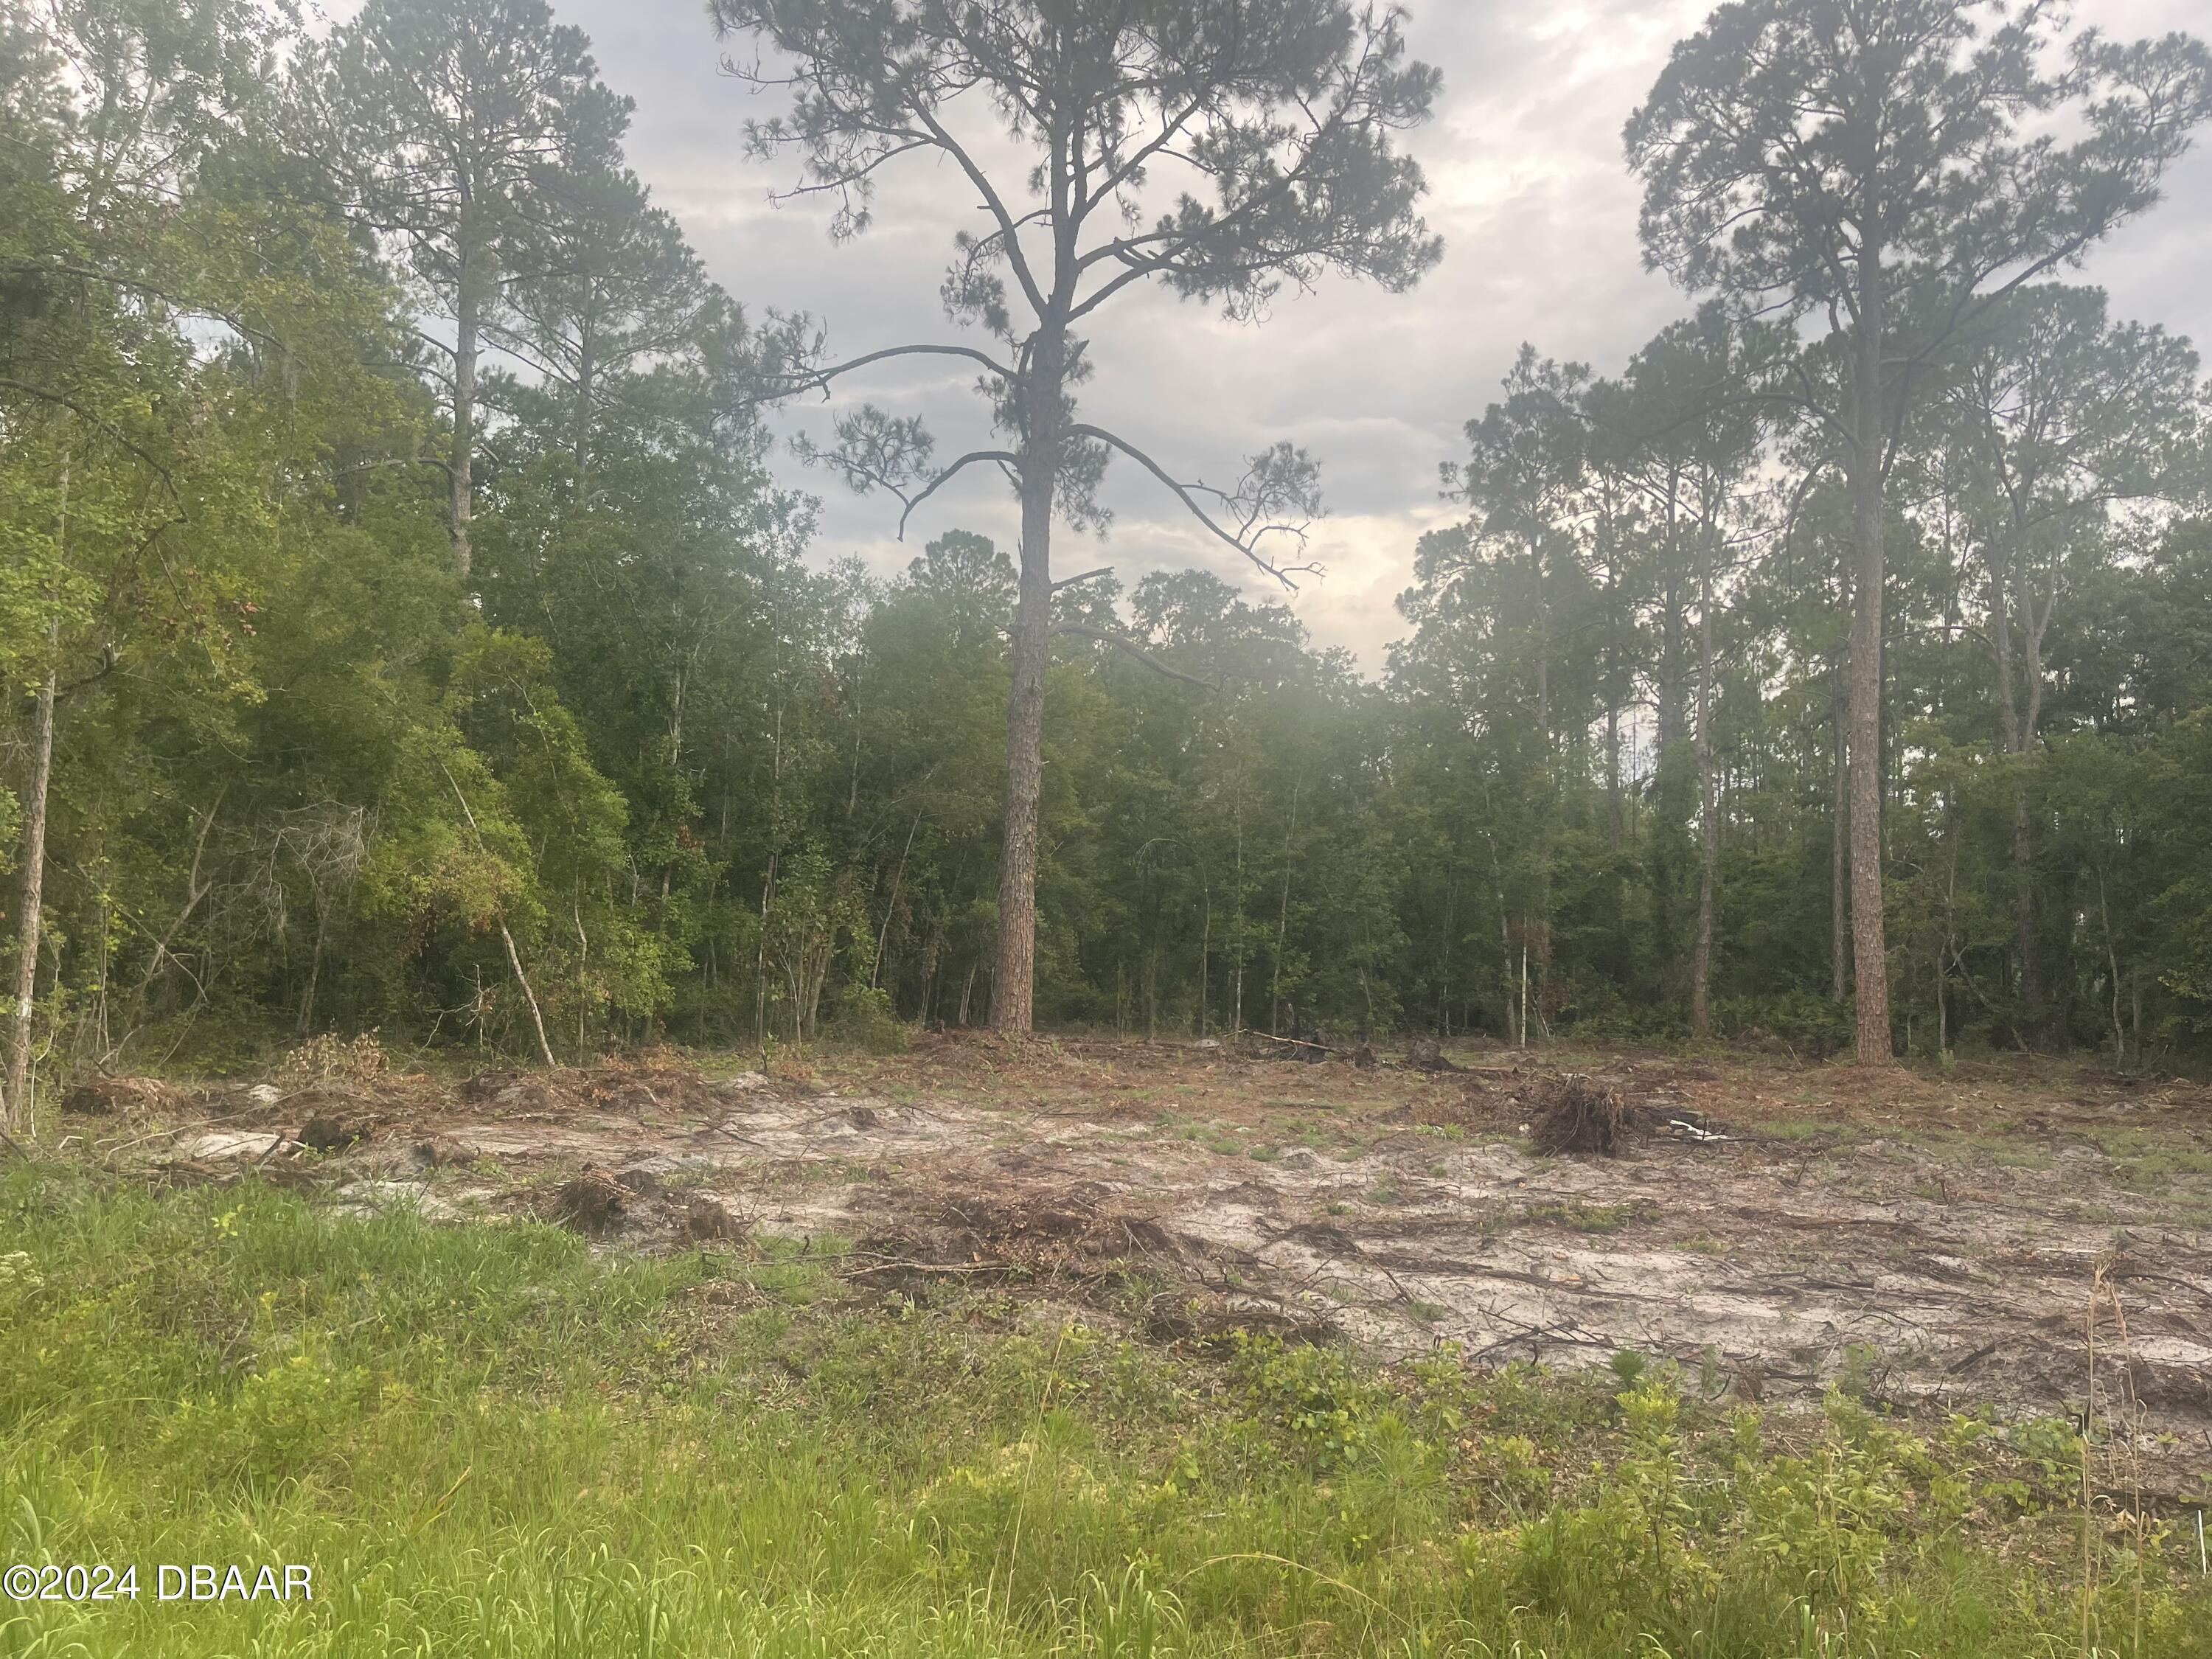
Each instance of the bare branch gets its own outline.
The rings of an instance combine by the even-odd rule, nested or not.
[[[1012,380],[1017,377],[1014,370],[976,348],[947,344],[910,344],[883,349],[830,368],[807,370],[779,377],[778,396],[820,386],[826,395],[830,381],[884,360],[907,356],[949,356],[972,360],[1002,379]]]
[[[1308,522],[1261,521],[1275,503],[1267,499],[1243,503],[1237,497],[1200,483],[1187,484],[1176,479],[1148,454],[1120,435],[1087,423],[1075,423],[1067,428],[1069,436],[1088,438],[1128,455],[1167,488],[1207,530],[1288,590],[1297,591],[1297,574],[1321,574],[1321,566],[1310,563],[1287,567],[1274,562],[1258,549],[1260,540],[1271,532],[1294,536],[1304,546]],[[1237,531],[1226,527],[1196,499],[1200,494],[1210,494],[1233,507],[1249,508]]]
[[[994,449],[973,451],[964,454],[936,474],[917,492],[909,497],[894,483],[887,480],[879,481],[903,502],[896,538],[902,541],[908,522],[914,510],[940,487],[967,466],[979,462],[995,461],[1008,466],[1018,465],[1018,458],[1011,452]]]

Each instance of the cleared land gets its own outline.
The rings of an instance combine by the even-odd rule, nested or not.
[[[194,1087],[116,1079],[74,1096],[48,1154],[0,1173],[0,1519],[6,1565],[138,1564],[140,1600],[0,1602],[0,1655],[882,1656],[1453,1656],[1455,1659],[2015,1659],[2025,1654],[2212,1659],[2212,1601],[2195,1523],[2212,1490],[2205,1381],[2212,1194],[2203,1088],[2011,1064],[1876,1079],[1776,1059],[1455,1054],[1460,1070],[1287,1062],[1206,1046],[975,1039],[772,1067],[660,1054],[580,1072],[381,1075],[372,1051],[310,1048],[264,1083]],[[155,1600],[160,1563],[310,1566],[316,1601],[193,1607]],[[1542,1158],[1532,1146],[1566,1073],[1629,1109],[1617,1156]]]
[[[533,1215],[576,1225],[612,1249],[665,1250],[705,1239],[773,1236],[852,1247],[842,1272],[855,1288],[912,1292],[933,1281],[991,1282],[1026,1298],[1079,1304],[1091,1322],[1158,1341],[1237,1327],[1344,1334],[1386,1358],[1453,1343],[1471,1364],[1591,1364],[1622,1351],[1676,1362],[1710,1394],[1750,1401],[1813,1400],[1838,1382],[1893,1406],[2075,1416],[2086,1405],[2131,1425],[2154,1486],[2180,1495],[2212,1456],[2212,1091],[2184,1081],[2117,1078],[2087,1066],[1997,1060],[1939,1076],[1800,1065],[1787,1057],[1708,1060],[1461,1052],[1442,1070],[1266,1059],[1217,1045],[930,1036],[907,1054],[785,1061],[767,1073],[668,1054],[564,1073],[489,1072],[450,1083],[420,1075],[185,1091],[108,1087],[124,1116],[70,1120],[88,1152],[190,1180],[254,1170],[362,1211],[415,1206],[436,1220]],[[1617,1157],[1538,1157],[1527,1128],[1563,1073],[1615,1089],[1631,1110]]]

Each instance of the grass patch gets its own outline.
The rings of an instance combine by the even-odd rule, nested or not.
[[[1521,1221],[1547,1224],[1577,1232],[1601,1236],[1618,1233],[1632,1222],[1644,1218],[1649,1212],[1651,1206],[1640,1200],[1609,1205],[1596,1205],[1574,1201],[1547,1202],[1528,1206],[1520,1213]]]
[[[2086,1596],[2066,1443],[2020,1450],[1965,1419],[1923,1435],[1838,1397],[1813,1422],[1713,1411],[1658,1362],[1561,1376],[1531,1366],[1474,1370],[1452,1351],[1382,1370],[1334,1349],[1243,1337],[1227,1352],[1164,1352],[1074,1324],[1038,1334],[1002,1295],[857,1293],[818,1245],[630,1260],[538,1224],[439,1228],[412,1216],[344,1217],[256,1183],[154,1194],[52,1170],[15,1170],[0,1189],[0,1560],[312,1564],[317,1596],[305,1606],[0,1603],[0,1655],[532,1654],[994,1656],[1336,1654],[1753,1656],[1920,1654],[1929,1659],[2076,1650],[2084,1609],[2103,1650],[2152,1655],[2212,1656],[2212,1595],[2195,1577],[2194,1542],[2096,1526]]]

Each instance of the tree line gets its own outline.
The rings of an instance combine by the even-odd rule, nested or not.
[[[1091,314],[1143,283],[1257,320],[1278,290],[1335,274],[1402,290],[1442,258],[1401,135],[1430,113],[1439,78],[1407,53],[1404,16],[1328,0],[944,7],[922,0],[717,0],[732,68],[788,106],[746,130],[756,154],[793,155],[845,240],[914,157],[947,161],[975,189],[987,228],[954,235],[944,337],[830,352],[823,320],[751,311],[720,287],[623,157],[630,107],[540,0],[376,0],[322,35],[240,0],[55,0],[0,21],[0,740],[12,951],[5,1115],[26,1124],[34,1075],[243,1057],[283,1034],[367,1030],[566,1062],[630,1041],[895,1040],[901,1022],[1554,1038],[1759,1035],[1816,1053],[2101,1046],[2126,1064],[2202,1052],[2212,1010],[2212,546],[2203,386],[2188,342],[2111,311],[2079,269],[2112,228],[2146,210],[2212,100],[2196,41],[2113,42],[2050,16],[1930,0],[1741,0],[1680,45],[1625,133],[1646,252],[1696,303],[1609,374],[1525,347],[1442,469],[1462,521],[1425,538],[1382,675],[1312,645],[1286,604],[1322,496],[1316,459],[1279,442],[1219,487],[1083,412]],[[837,394],[832,439],[794,448],[827,486],[882,494],[899,529],[924,499],[994,474],[1019,503],[1019,546],[949,531],[891,580],[813,552],[813,504],[772,439],[781,404]],[[1203,573],[1055,569],[1053,531],[1103,531],[1107,466],[1132,469],[1248,563],[1255,593]],[[843,396],[876,363],[920,356],[971,369],[993,440],[946,459],[921,422]]]

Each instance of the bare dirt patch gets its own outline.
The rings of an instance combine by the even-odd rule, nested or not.
[[[1077,1299],[1160,1337],[1200,1335],[1227,1322],[1338,1331],[1391,1354],[1454,1341],[1473,1362],[1590,1363],[1624,1349],[1675,1360],[1710,1389],[1769,1401],[1812,1395],[1838,1381],[1901,1404],[2070,1414],[2088,1387],[2083,1325],[2100,1282],[2126,1314],[2127,1334],[2101,1333],[2165,1455],[2202,1468],[2212,1443],[2212,1091],[2046,1062],[1870,1074],[1766,1057],[1687,1060],[1614,1054],[1528,1057],[1455,1049],[1452,1065],[1285,1061],[1218,1045],[934,1036],[895,1059],[841,1057],[728,1076],[672,1054],[579,1071],[485,1073],[454,1086],[411,1073],[286,1091],[265,1086],[166,1095],[143,1090],[67,1126],[100,1155],[198,1180],[260,1173],[327,1185],[356,1207],[411,1201],[441,1217],[521,1212],[562,1218],[612,1248],[678,1248],[750,1231],[849,1241],[852,1283],[872,1295],[946,1280]],[[1621,1111],[1613,1157],[1542,1156],[1530,1132],[1571,1073]]]

